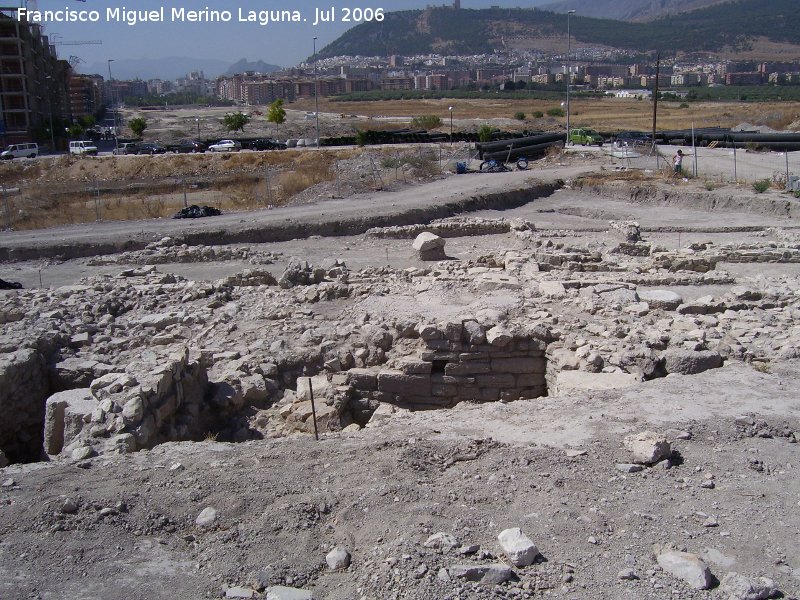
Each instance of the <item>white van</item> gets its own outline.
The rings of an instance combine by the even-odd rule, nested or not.
[[[20,143],[10,145],[0,154],[0,158],[4,159],[25,158],[37,158],[39,151],[38,144],[34,143]]]
[[[98,149],[95,144],[91,141],[71,141],[69,144],[69,150],[70,154],[84,155],[88,154],[93,155],[97,155]]]

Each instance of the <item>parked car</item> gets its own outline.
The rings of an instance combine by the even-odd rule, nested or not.
[[[178,143],[167,146],[167,150],[177,153],[203,153],[207,150],[207,146],[201,142],[194,140],[183,140]]]
[[[147,154],[151,155],[160,154],[164,154],[168,151],[165,146],[155,143],[143,143],[138,145],[137,152],[138,155]]]
[[[596,144],[599,146],[603,145],[603,139],[596,130],[588,128],[577,128],[575,129],[571,129],[569,138],[569,142],[573,144],[580,144],[584,146]]]
[[[19,143],[10,145],[0,153],[0,158],[5,160],[17,158],[37,158],[39,151],[38,144],[34,143]]]
[[[98,149],[94,143],[94,142],[86,140],[82,140],[78,141],[69,141],[69,153],[77,155],[98,155]]]
[[[209,146],[208,149],[211,152],[237,152],[241,150],[242,146],[240,142],[227,139],[229,140],[222,140],[216,143]]]
[[[624,131],[617,134],[613,137],[613,141],[618,145],[626,145],[630,146],[641,145],[649,145],[652,141],[652,136],[646,133],[637,131]]]
[[[258,139],[248,143],[247,148],[254,150],[260,151],[269,150],[275,150],[286,149],[286,144],[270,139]]]
[[[117,155],[134,155],[138,153],[138,145],[135,143],[120,143],[112,152],[112,154]]]

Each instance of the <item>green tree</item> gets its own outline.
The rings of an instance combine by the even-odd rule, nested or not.
[[[249,122],[251,118],[240,111],[239,112],[226,114],[223,119],[223,124],[230,132],[242,131]]]
[[[83,129],[90,129],[95,126],[96,122],[95,118],[90,115],[85,115],[80,117],[79,117],[78,121]]]
[[[278,134],[278,129],[279,125],[284,123],[286,119],[286,112],[283,106],[283,100],[279,98],[272,102],[269,106],[267,117],[267,122],[275,123],[276,127],[276,137]]]
[[[480,142],[487,142],[491,140],[492,134],[492,130],[491,126],[487,124],[484,124],[479,127],[477,131]]]
[[[83,127],[79,123],[74,123],[69,126],[67,133],[69,138],[74,140],[78,140],[82,138],[84,131]]]
[[[139,117],[128,120],[128,125],[131,130],[136,137],[141,137],[143,133],[147,127],[147,123],[145,118]]]
[[[526,117],[525,113],[521,111],[514,113],[514,118],[517,120],[524,121]]]
[[[440,117],[436,115],[421,115],[413,118],[411,123],[413,127],[429,130],[430,129],[435,129],[442,126],[442,121]]]

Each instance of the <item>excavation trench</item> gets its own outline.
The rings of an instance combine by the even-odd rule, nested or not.
[[[5,416],[0,427],[0,447],[12,464],[66,457],[79,460],[102,454],[128,453],[172,441],[198,441],[210,436],[221,441],[238,442],[265,437],[264,424],[273,431],[314,433],[310,390],[314,393],[318,429],[322,432],[338,432],[356,423],[360,428],[398,408],[412,410],[448,409],[461,402],[492,402],[534,398],[547,395],[546,337],[542,332],[512,333],[471,320],[424,326],[400,335],[394,340],[385,335],[367,350],[373,360],[356,360],[344,365],[333,362],[288,360],[265,372],[228,372],[210,382],[214,359],[202,351],[198,360],[190,360],[188,348],[156,359],[144,358],[142,364],[124,369],[74,357],[61,361],[58,349],[45,351],[29,349],[5,355],[0,366],[0,408]]]

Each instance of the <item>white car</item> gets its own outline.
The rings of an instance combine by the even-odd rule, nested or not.
[[[208,151],[213,152],[237,152],[241,150],[242,146],[238,141],[230,140],[222,140],[217,143],[213,144],[208,147]]]

